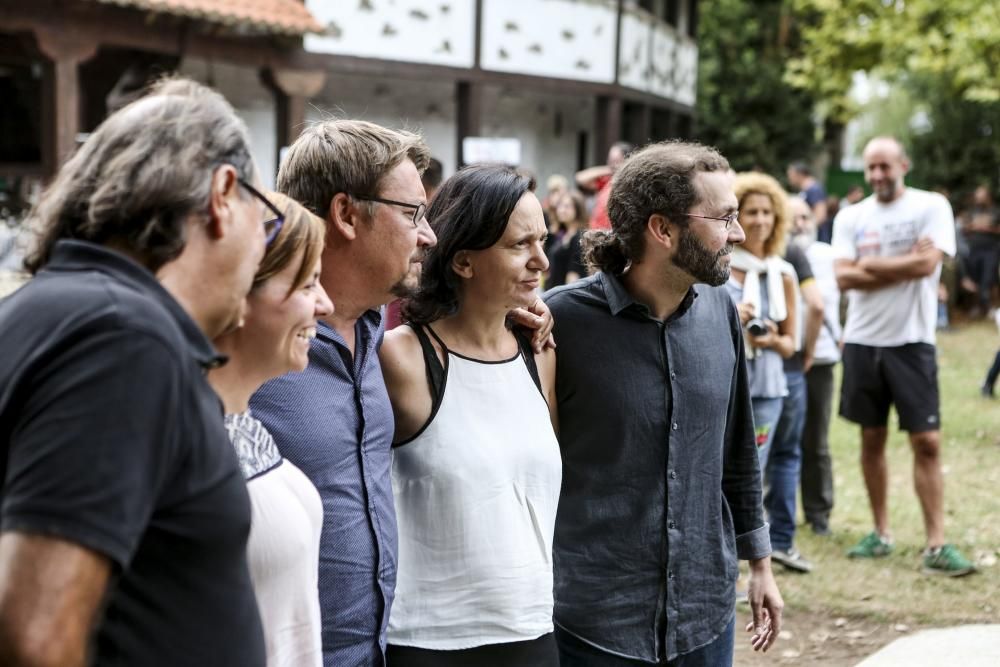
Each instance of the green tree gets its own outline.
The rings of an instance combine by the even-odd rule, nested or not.
[[[819,149],[816,125],[813,119],[813,96],[809,91],[795,88],[784,80],[785,64],[797,46],[797,39],[790,27],[789,2],[781,0],[715,0],[699,4],[699,84],[697,110],[699,139],[720,149],[737,171],[759,168],[773,174],[783,174],[788,162],[811,158]]]
[[[802,35],[802,52],[788,63],[786,80],[816,96],[823,115],[846,121],[856,111],[848,97],[852,77],[856,71],[865,71],[891,83],[914,77],[936,79],[938,90],[970,102],[994,102],[1000,100],[1000,0],[792,0],[796,24]]]
[[[913,163],[912,175],[913,182],[929,187],[943,187],[949,190],[954,200],[960,201],[978,185],[985,184],[997,195],[1000,184],[1000,102],[979,102],[948,95],[949,85],[935,78],[912,83],[913,97],[925,100],[930,128],[924,132],[914,132],[910,140],[910,150]]]

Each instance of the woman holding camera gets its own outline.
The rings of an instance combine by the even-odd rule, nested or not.
[[[793,267],[782,259],[786,244],[786,234],[789,222],[787,195],[775,179],[761,173],[747,173],[736,176],[735,191],[739,204],[739,220],[747,239],[733,250],[730,278],[726,285],[737,307],[744,328],[753,412],[761,471],[765,471],[771,443],[787,389],[784,371],[784,360],[792,356],[797,348],[797,283]]]

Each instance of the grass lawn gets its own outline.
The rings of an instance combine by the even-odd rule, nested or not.
[[[820,612],[834,616],[865,617],[873,621],[938,626],[972,622],[995,623],[1000,619],[1000,509],[1000,400],[992,401],[979,397],[979,387],[1000,343],[1000,336],[992,322],[966,324],[939,336],[939,380],[942,399],[942,451],[945,480],[946,537],[979,565],[979,573],[956,579],[923,576],[920,572],[920,552],[924,545],[924,531],[918,501],[912,486],[912,457],[905,433],[896,431],[893,415],[888,446],[890,473],[890,514],[896,549],[889,557],[873,561],[850,561],[843,554],[873,526],[858,459],[860,435],[858,428],[835,415],[840,393],[837,389],[830,437],[835,479],[835,508],[831,519],[832,537],[821,538],[803,526],[797,534],[797,546],[817,567],[810,575],[793,575],[774,565],[789,612]]]

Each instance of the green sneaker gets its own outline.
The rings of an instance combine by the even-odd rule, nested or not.
[[[882,538],[877,532],[874,531],[867,535],[856,545],[848,551],[847,556],[850,558],[877,558],[884,557],[890,554],[893,548],[892,543]]]
[[[975,567],[954,545],[946,544],[934,550],[928,549],[923,552],[923,566],[922,570],[924,574],[957,577],[966,575],[976,571]]]

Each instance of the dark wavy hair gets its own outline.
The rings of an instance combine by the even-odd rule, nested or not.
[[[46,264],[56,243],[62,239],[78,239],[104,245],[115,243],[128,250],[152,272],[181,254],[185,244],[185,223],[191,215],[207,215],[212,174],[222,164],[231,164],[243,179],[253,181],[257,173],[250,154],[247,128],[221,94],[191,80],[167,77],[154,84],[147,95],[110,115],[62,168],[30,215],[30,224],[39,235],[24,265],[33,274]],[[240,188],[240,197],[250,197]]]
[[[403,304],[402,313],[405,321],[421,324],[426,324],[458,312],[461,280],[452,270],[452,262],[457,253],[464,250],[481,250],[491,247],[502,237],[513,211],[523,195],[534,186],[533,179],[503,165],[479,164],[465,167],[444,182],[435,195],[426,213],[427,218],[437,237],[437,245],[430,249],[425,256],[420,284],[414,296]]]
[[[645,229],[651,215],[659,213],[678,225],[685,226],[689,223],[684,215],[699,202],[701,196],[693,179],[700,172],[726,171],[730,168],[727,160],[713,148],[693,143],[669,141],[649,145],[631,155],[615,175],[608,203],[608,213],[611,223],[611,231],[589,231],[582,242],[585,262],[592,268],[613,274],[621,274],[632,263],[640,259],[645,248]]]

